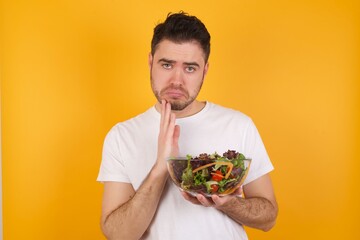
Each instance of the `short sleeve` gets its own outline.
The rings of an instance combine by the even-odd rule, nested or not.
[[[98,176],[97,181],[104,182],[106,181],[123,182],[129,183],[130,181],[128,176],[126,172],[125,166],[122,158],[121,157],[121,153],[120,149],[121,145],[120,130],[116,124],[109,132],[106,136],[104,141],[102,155],[102,159]]]
[[[245,180],[244,185],[268,173],[274,169],[274,168],[270,160],[262,140],[258,131],[255,125],[251,119],[249,119],[249,123],[244,136],[244,141],[245,157],[252,159],[249,171],[246,179]]]

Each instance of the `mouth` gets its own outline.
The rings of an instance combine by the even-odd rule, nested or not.
[[[165,96],[166,95],[172,98],[176,98],[175,99],[183,97],[185,95],[181,92],[177,91],[167,91],[169,92],[165,92]]]
[[[176,99],[182,98],[185,97],[186,99],[187,95],[186,92],[184,90],[178,89],[166,89],[163,93],[163,95],[165,95],[171,98]]]

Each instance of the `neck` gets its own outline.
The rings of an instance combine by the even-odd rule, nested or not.
[[[184,109],[182,110],[172,110],[173,114],[174,112],[176,116],[176,118],[181,118],[188,117],[195,114],[199,112],[205,107],[206,103],[195,100],[191,103],[191,104]],[[155,105],[156,110],[160,113],[161,109],[161,105],[158,101]]]

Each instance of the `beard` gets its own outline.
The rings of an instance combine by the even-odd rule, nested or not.
[[[153,78],[150,75],[151,81],[151,86],[154,94],[157,99],[158,102],[161,103],[161,100],[164,99],[168,102],[169,102],[171,106],[171,110],[177,111],[181,111],[187,107],[195,100],[199,93],[203,83],[203,78],[199,86],[194,90],[192,94],[191,94],[181,86],[177,86],[173,84],[171,84],[165,88],[158,91],[155,87]],[[170,91],[173,90],[181,91],[185,99],[183,100],[179,98],[167,98],[163,95],[165,95],[167,91]]]

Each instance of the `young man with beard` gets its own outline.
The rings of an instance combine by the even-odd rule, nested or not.
[[[202,22],[196,17],[181,13],[169,14],[165,22],[155,26],[149,61],[152,90],[157,99],[157,103],[147,111],[133,118],[114,126],[104,140],[103,157],[97,181],[104,182],[104,189],[101,225],[104,235],[109,239],[152,239],[156,240],[197,239],[213,239],[217,237],[224,239],[247,239],[243,225],[267,231],[274,226],[277,215],[277,205],[269,173],[273,168],[257,130],[251,119],[242,113],[208,102],[203,102],[196,100],[209,67],[208,59],[210,52],[210,35]],[[229,149],[233,149],[252,159],[251,167],[243,187],[243,191],[246,197],[242,198],[235,194],[222,197],[215,195],[208,199],[200,194],[194,197],[180,191],[170,180],[167,169],[166,161],[169,157],[191,155],[195,156],[201,153],[225,152]]]

